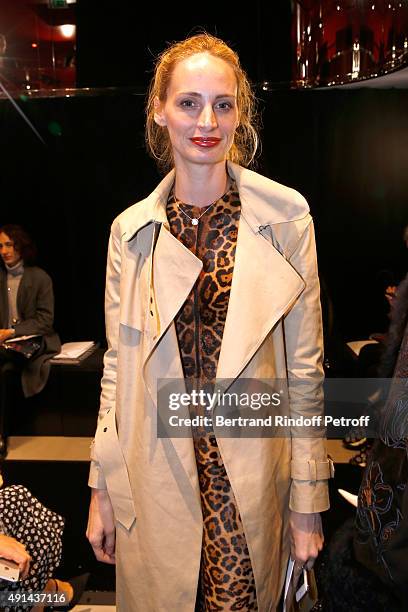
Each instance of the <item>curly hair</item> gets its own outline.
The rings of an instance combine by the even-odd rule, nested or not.
[[[170,170],[174,164],[172,148],[167,129],[160,126],[154,120],[155,109],[154,102],[156,98],[162,102],[166,100],[167,92],[174,69],[177,63],[195,54],[206,53],[223,60],[230,65],[235,74],[237,82],[237,105],[239,113],[239,123],[234,136],[234,141],[228,155],[228,159],[244,166],[249,166],[253,161],[259,144],[258,129],[259,121],[255,94],[245,72],[241,66],[238,55],[221,39],[204,32],[190,37],[182,41],[171,44],[157,59],[147,98],[146,111],[146,123],[145,136],[147,148],[150,154],[157,162],[159,167],[164,171]]]
[[[20,255],[24,262],[24,264],[29,266],[35,264],[37,256],[37,250],[35,245],[28,233],[19,225],[15,224],[7,224],[0,227],[0,232],[5,234],[14,242],[14,246],[16,250]]]

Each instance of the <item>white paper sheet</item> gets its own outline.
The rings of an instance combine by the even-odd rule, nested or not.
[[[53,360],[64,359],[76,359],[82,355],[92,347],[94,346],[95,342],[93,341],[81,341],[79,342],[70,342],[62,344],[61,352],[53,357]]]

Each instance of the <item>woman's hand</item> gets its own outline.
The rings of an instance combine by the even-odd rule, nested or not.
[[[305,567],[305,569],[311,569],[319,553],[323,547],[324,538],[322,528],[321,517],[319,513],[307,514],[291,511],[289,520],[291,541],[291,556],[298,564]]]
[[[0,343],[2,343],[11,338],[14,336],[14,329],[0,329]]]
[[[31,559],[30,555],[27,552],[25,546],[13,538],[0,533],[0,556],[8,560],[13,561],[19,565],[20,573],[20,579],[25,579],[28,575]]]
[[[88,523],[86,535],[92,547],[98,561],[111,564],[115,564],[115,524],[113,511],[110,499],[107,491],[99,489],[92,489],[91,501],[90,505]]]

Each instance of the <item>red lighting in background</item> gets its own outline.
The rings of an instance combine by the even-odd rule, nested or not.
[[[76,53],[76,38],[75,27],[76,21],[75,2],[66,0],[67,8],[53,8],[50,0],[0,0],[0,33],[6,40],[6,50],[0,50],[2,69],[2,75],[6,79],[8,88],[12,90],[55,90],[75,87],[76,75],[75,57]]]
[[[349,0],[345,2],[338,0],[295,0],[292,16],[293,68],[294,81],[298,87],[310,87],[320,85],[331,85],[365,79],[396,70],[408,62],[408,7],[406,2],[395,2],[391,4],[390,0],[372,0],[365,2],[358,0]]]

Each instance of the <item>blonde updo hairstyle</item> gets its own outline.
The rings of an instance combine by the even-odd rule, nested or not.
[[[201,33],[171,45],[159,56],[155,65],[154,73],[149,89],[146,110],[147,116],[145,134],[147,149],[163,171],[168,171],[174,166],[172,147],[168,133],[167,128],[159,126],[154,119],[155,110],[154,101],[156,97],[162,102],[166,101],[167,92],[174,69],[177,63],[193,55],[206,52],[227,62],[234,71],[237,81],[237,106],[239,114],[239,124],[236,130],[233,144],[228,155],[228,159],[243,166],[249,166],[255,157],[258,145],[256,98],[245,72],[241,67],[238,56],[224,41],[207,33]]]

